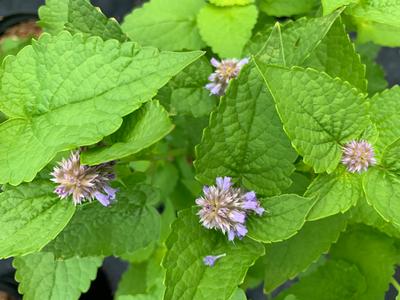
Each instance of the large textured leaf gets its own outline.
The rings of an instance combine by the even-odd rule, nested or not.
[[[213,72],[209,60],[203,57],[187,67],[170,81],[167,86],[162,89],[168,90],[169,94],[170,107],[172,113],[192,115],[196,118],[207,115],[213,110],[218,102],[218,97],[209,94],[211,93],[204,87],[208,82],[209,75]]]
[[[46,246],[44,251],[53,252],[56,257],[89,256],[101,256],[114,255],[119,256],[127,253],[131,253],[152,243],[159,239],[160,227],[160,219],[159,215],[155,209],[147,205],[143,205],[146,196],[144,192],[140,190],[132,188],[132,189],[119,191],[117,197],[118,201],[108,208],[103,207],[100,203],[94,203],[80,207],[66,228],[58,235],[56,239]]]
[[[260,0],[260,9],[264,12],[269,15],[276,16],[290,16],[295,15],[304,14],[310,11],[318,6],[320,0],[298,0],[294,1],[280,0]]]
[[[264,74],[267,85],[273,96],[285,130],[299,154],[304,157],[304,162],[312,166],[317,173],[326,171],[330,173],[335,170],[342,156],[342,145],[352,139],[356,138],[370,123],[367,113],[367,104],[363,96],[348,84],[338,79],[333,79],[324,73],[309,69],[304,69],[296,67],[289,69],[270,66]]]
[[[122,42],[127,40],[127,36],[123,33],[119,24],[114,18],[109,19],[102,13],[100,9],[91,5],[89,0],[61,0],[68,2],[68,21],[64,27],[72,33],[78,33],[80,32],[89,35],[93,35],[101,37],[103,40],[112,39],[116,39]]]
[[[196,25],[196,16],[205,2],[201,0],[153,0],[145,5],[141,8],[135,9],[131,14],[126,17],[122,25],[124,32],[133,40],[145,45],[152,45],[166,50],[199,49],[205,46],[201,38]]]
[[[247,226],[249,231],[248,236],[254,239],[265,243],[278,242],[289,238],[297,233],[304,224],[308,214],[315,202],[315,199],[302,197],[294,194],[287,194],[261,200],[261,206],[265,208],[266,212],[262,217],[256,216],[251,216],[247,222]]]
[[[44,31],[54,35],[57,34],[64,29],[64,25],[68,20],[68,8],[69,0],[46,0],[46,5],[40,7],[38,12],[40,19],[38,23],[43,29]]]
[[[33,179],[37,172],[45,166],[57,152],[95,143],[118,129],[122,122],[122,117],[139,108],[142,103],[149,100],[169,79],[200,56],[201,52],[178,53],[162,52],[152,48],[139,48],[133,43],[119,44],[115,39],[104,42],[98,38],[83,39],[81,35],[70,36],[66,31],[57,36],[44,35],[32,46],[25,47],[16,57],[8,57],[3,66],[4,70],[1,80],[0,96],[2,99],[0,108],[10,119],[0,125],[0,183],[8,182],[14,185]]]
[[[318,300],[322,299],[327,300],[353,300],[364,299],[361,296],[366,289],[366,282],[365,278],[356,266],[344,260],[330,260],[325,265],[321,266],[313,273],[300,279],[300,282],[294,285],[276,298],[278,300]]]
[[[371,168],[366,174],[363,181],[363,187],[366,194],[367,200],[384,219],[395,224],[400,225],[400,165],[400,140],[397,141],[388,146],[383,153],[381,161],[382,167]]]
[[[231,176],[239,179],[244,186],[259,193],[271,196],[279,193],[291,184],[289,177],[294,170],[293,162],[296,155],[282,129],[281,123],[275,109],[273,100],[265,85],[261,76],[252,62],[242,70],[238,79],[232,82],[226,96],[222,98],[218,111],[212,114],[209,127],[204,132],[202,142],[197,148],[197,159],[195,163],[198,178],[205,183],[212,183],[219,176]]]
[[[353,174],[349,172],[343,167],[339,167],[334,173],[328,174],[324,173],[319,175],[312,183],[305,194],[305,196],[317,199],[316,203],[313,207],[308,216],[308,220],[314,220],[324,218],[339,213],[343,213],[355,205],[359,199],[363,199],[364,195],[362,187],[362,183],[360,173]]]
[[[12,256],[22,255],[38,251],[53,239],[67,224],[75,212],[75,208],[71,201],[64,200],[60,200],[57,195],[53,192],[54,187],[51,183],[45,182],[34,182],[29,184],[25,184],[15,188],[10,188],[0,194],[0,226],[1,230],[0,235],[0,258],[4,258]]]
[[[256,24],[257,16],[257,10],[255,5],[223,7],[219,7],[207,4],[200,10],[200,12],[197,19],[200,33],[205,42],[218,54],[223,57],[240,57],[244,46],[251,36],[252,27]]]
[[[361,62],[359,54],[356,53],[355,48],[348,35],[339,17],[334,23],[325,37],[318,46],[304,62],[303,66],[314,68],[321,71],[324,71],[333,77],[338,77],[350,83],[362,91],[366,91],[367,83],[365,79],[365,67]]]
[[[99,148],[86,152],[82,153],[81,159],[84,164],[94,165],[113,160],[119,159],[136,153],[152,145],[161,139],[173,129],[173,125],[170,120],[168,114],[162,106],[156,101],[151,101],[145,105],[138,111],[125,117],[122,125],[119,130],[110,137],[113,144],[105,148]]]
[[[25,300],[72,300],[79,299],[80,294],[88,290],[92,280],[96,278],[97,268],[102,264],[102,259],[95,257],[85,257],[87,258],[74,257],[65,260],[55,259],[52,253],[36,253],[21,257],[17,257],[12,264],[17,268],[15,278],[20,283],[18,289],[23,295]]]
[[[241,241],[229,242],[226,237],[219,232],[205,229],[199,224],[199,220],[192,210],[188,209],[180,212],[179,217],[172,226],[172,232],[166,243],[168,250],[164,260],[163,264],[167,271],[165,282],[166,287],[165,300],[179,299],[184,300],[198,300],[203,299],[226,300],[230,299],[237,287],[243,280],[248,268],[253,264],[256,259],[264,253],[264,247],[261,245],[246,238]],[[203,258],[208,255],[219,255],[224,253],[227,255],[215,263],[214,267],[205,266],[203,262]]]
[[[400,88],[397,86],[383,92],[374,96],[370,101],[371,105],[371,118],[376,126],[379,132],[379,136],[376,147],[382,150],[386,146],[392,143],[400,138],[400,119],[398,115],[398,111],[400,110]]]
[[[338,243],[333,246],[330,253],[331,257],[337,259],[343,259],[356,265],[366,279],[367,287],[364,293],[360,295],[358,299],[368,300],[383,299],[395,270],[395,263],[398,262],[399,256],[398,251],[394,245],[394,240],[365,226],[359,226],[350,231],[346,232],[341,238]]]
[[[340,234],[346,228],[346,218],[342,215],[336,215],[322,220],[311,222],[307,222],[297,234],[288,240],[279,243],[275,243],[266,246],[266,254],[263,258],[265,271],[264,288],[267,292],[271,292],[286,281],[293,278],[303,271],[320,257],[323,253],[327,253],[332,243],[336,242]]]

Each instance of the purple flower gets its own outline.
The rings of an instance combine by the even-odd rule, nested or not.
[[[51,174],[53,176],[52,181],[59,184],[54,191],[62,199],[63,199],[71,195],[74,205],[81,204],[84,200],[91,201],[94,199],[98,200],[102,205],[107,206],[111,204],[115,200],[117,190],[113,188],[108,183],[115,178],[113,171],[114,162],[109,162],[94,166],[86,166],[80,164],[80,155],[78,151],[71,153],[71,156],[67,159],[63,159],[53,170]]]
[[[348,171],[353,173],[357,172],[360,173],[367,170],[369,166],[375,165],[376,161],[374,151],[372,145],[363,140],[359,141],[354,140],[344,145],[343,150],[342,163],[346,166]]]
[[[203,259],[203,261],[204,265],[212,267],[214,266],[216,261],[221,258],[227,255],[225,253],[217,256],[208,255],[210,256],[205,256]]]
[[[247,229],[245,225],[247,215],[252,212],[261,215],[264,213],[264,208],[261,207],[254,192],[245,192],[238,188],[234,188],[230,177],[217,177],[215,186],[204,186],[203,191],[204,195],[196,200],[196,204],[201,208],[198,213],[200,221],[205,228],[219,230],[228,236],[228,240],[234,240],[235,237],[242,238],[247,234]]]
[[[220,62],[213,57],[210,62],[216,68],[215,72],[210,75],[208,79],[210,82],[205,86],[210,92],[210,94],[218,95],[219,96],[223,96],[229,83],[232,78],[236,78],[240,72],[243,66],[249,62],[248,57],[240,60],[236,59],[225,59]]]

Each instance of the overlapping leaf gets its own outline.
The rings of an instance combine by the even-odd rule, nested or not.
[[[252,29],[256,22],[257,18],[257,10],[255,5],[223,7],[219,7],[207,4],[200,10],[198,17],[198,25],[200,33],[205,42],[218,54],[223,57],[240,57],[244,46],[250,38]]]
[[[166,290],[164,299],[169,300],[173,299],[190,300],[210,299],[221,300],[228,300],[233,294],[238,286],[243,280],[248,268],[253,264],[256,259],[264,253],[264,247],[261,245],[246,238],[233,243],[228,241],[227,238],[220,233],[213,230],[207,230],[200,225],[197,217],[192,210],[188,209],[180,212],[178,219],[172,226],[172,232],[166,243],[168,250],[164,260],[163,264],[167,271],[165,280]],[[205,266],[203,262],[203,258],[208,255],[217,255],[226,253],[226,256],[217,261],[214,267]]]
[[[293,145],[304,158],[304,162],[312,166],[317,173],[324,172],[332,173],[336,168],[342,155],[342,145],[352,139],[356,138],[370,123],[367,112],[367,104],[363,96],[345,82],[338,79],[334,79],[323,73],[310,69],[295,68],[289,69],[271,66],[263,73],[268,87],[275,100],[277,108],[286,132],[291,140]]]
[[[77,257],[73,257],[65,260],[55,259],[53,254],[40,252],[21,257],[17,257],[13,263],[17,270],[15,276],[17,281],[20,283],[18,288],[19,292],[23,294],[25,300],[72,300],[79,299],[80,293],[88,291],[90,282],[96,278],[97,268],[102,264],[102,259],[95,257],[87,257],[83,258]]]
[[[317,0],[299,0],[295,1],[277,0],[261,0],[259,6],[260,4],[260,9],[264,12],[269,15],[281,17],[284,16],[288,16],[304,14],[318,7],[319,1]]]
[[[339,213],[343,213],[355,205],[356,205],[357,201],[364,198],[362,187],[361,175],[349,173],[344,167],[341,167],[331,174],[324,173],[319,175],[311,184],[304,196],[316,198],[317,200],[316,204],[313,207],[308,216],[308,220],[314,220],[324,218]]]
[[[256,216],[251,216],[247,222],[249,233],[248,231],[248,236],[254,239],[265,243],[278,242],[289,238],[297,233],[304,224],[307,216],[315,202],[315,199],[307,198],[292,194],[287,194],[261,200],[261,206],[265,208],[266,212],[262,217]]]
[[[200,0],[153,0],[147,3],[141,8],[136,9],[129,15],[125,19],[122,25],[124,32],[133,40],[145,45],[155,46],[161,49],[170,50],[192,49],[194,50],[203,48],[205,45],[201,38],[197,28],[196,17],[199,11],[204,6],[204,1]]]
[[[111,141],[113,144],[104,148],[98,148],[82,153],[81,158],[83,164],[94,165],[113,160],[119,159],[136,153],[159,141],[173,129],[173,125],[170,120],[168,114],[162,106],[156,101],[150,101],[138,111],[125,117],[122,125],[117,132],[110,136]]]
[[[336,242],[341,232],[345,229],[346,223],[346,218],[342,215],[337,215],[317,221],[305,223],[304,227],[293,237],[285,241],[279,243],[275,243],[266,246],[266,254],[263,258],[265,271],[264,289],[269,292],[275,289],[289,279],[293,278],[298,274],[306,269],[309,265],[315,261],[324,253],[328,251],[332,243]]]
[[[0,125],[0,183],[8,182],[15,185],[23,181],[29,181],[60,151],[95,143],[118,129],[122,122],[122,117],[139,108],[143,102],[147,101],[173,76],[200,56],[201,52],[178,53],[162,52],[152,48],[139,48],[133,43],[119,44],[115,39],[104,42],[98,38],[83,39],[81,35],[70,36],[66,31],[57,36],[44,35],[32,46],[28,46],[15,57],[11,57],[4,62],[0,96],[2,100],[0,108],[10,119]]]
[[[290,145],[288,140],[283,131],[282,126],[275,110],[273,100],[264,84],[260,75],[253,63],[241,71],[238,79],[231,84],[226,96],[222,98],[218,111],[212,114],[209,127],[204,132],[202,142],[197,148],[197,159],[195,163],[198,178],[205,183],[212,183],[217,176],[231,176],[239,179],[245,187],[266,195],[275,195],[290,185],[289,175],[294,171],[293,162],[296,156]]]
[[[114,255],[119,256],[142,248],[158,240],[160,232],[160,216],[154,208],[143,204],[146,200],[146,194],[139,189],[133,188],[128,190],[119,191],[117,197],[117,202],[108,208],[103,207],[100,203],[94,203],[89,205],[81,206],[66,228],[60,233],[54,241],[47,245],[44,251],[53,252],[56,257],[89,256],[101,256]]]
[[[0,225],[1,229],[0,238],[0,257],[3,258],[14,256],[23,255],[37,251],[44,247],[48,243],[65,227],[75,212],[75,208],[71,202],[60,200],[57,195],[53,192],[54,187],[51,183],[45,182],[33,182],[33,183],[21,185],[15,188],[10,188],[0,194]]]

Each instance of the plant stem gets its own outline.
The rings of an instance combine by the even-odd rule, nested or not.
[[[400,294],[400,285],[397,281],[397,280],[392,277],[391,279],[391,283],[396,289]]]

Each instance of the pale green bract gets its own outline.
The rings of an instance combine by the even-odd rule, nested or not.
[[[13,263],[14,267],[17,269],[15,277],[19,284],[19,292],[23,294],[24,299],[29,300],[77,300],[82,292],[86,292],[89,288],[90,282],[96,278],[98,268],[102,262],[102,258],[94,257],[88,257],[82,258],[78,257],[74,257],[67,259],[55,259],[53,254],[40,252],[16,258]]]
[[[0,183],[9,183],[16,185],[24,181],[31,181],[35,176],[54,156],[57,152],[95,143],[118,129],[122,122],[122,117],[136,110],[145,102],[151,99],[159,88],[166,84],[171,77],[201,56],[202,52],[175,53],[171,52],[161,52],[153,48],[140,48],[134,43],[119,44],[115,39],[104,42],[97,37],[85,39],[80,35],[71,36],[67,31],[56,36],[42,35],[38,42],[25,48],[15,57],[8,57],[3,66],[0,96],[2,100],[0,108],[10,119],[0,125]]]

